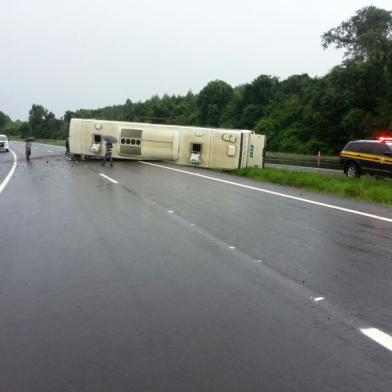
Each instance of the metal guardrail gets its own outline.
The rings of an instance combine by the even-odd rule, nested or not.
[[[318,164],[317,157],[309,156],[310,157],[301,156],[295,157],[297,156],[289,156],[291,155],[286,156],[278,154],[270,153],[266,152],[266,163],[298,166],[311,167],[317,167],[329,169],[340,169],[339,161],[339,157],[333,158],[330,157],[326,158],[321,157],[319,167]]]

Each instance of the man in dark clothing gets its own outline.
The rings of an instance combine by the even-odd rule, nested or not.
[[[104,160],[102,164],[102,166],[105,166],[106,161],[109,160],[110,160],[110,166],[113,166],[112,154],[112,150],[113,146],[112,143],[108,142],[106,142],[106,147]]]
[[[65,156],[68,157],[70,156],[70,150],[69,141],[69,137],[67,137],[65,141],[65,147],[66,149]]]
[[[32,142],[30,141],[26,141],[25,146],[25,150],[26,160],[29,161],[30,159],[32,144]]]

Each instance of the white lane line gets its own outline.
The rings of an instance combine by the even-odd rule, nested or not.
[[[0,185],[0,194],[1,194],[7,185],[11,178],[16,168],[17,164],[17,157],[14,151],[10,149],[8,150],[12,153],[14,160],[13,165],[10,171],[6,177]]]
[[[314,302],[319,302],[325,299],[324,297],[310,297],[310,299]]]
[[[119,182],[113,179],[102,173],[100,173],[100,177],[101,176],[105,178],[113,183],[118,184]]]
[[[173,210],[169,210],[169,211],[167,212],[171,214],[175,212]]]
[[[48,152],[53,153],[53,151],[52,150],[48,150]]]
[[[361,327],[360,332],[372,340],[383,346],[385,348],[391,351],[392,351],[392,336],[391,336],[376,328],[362,328]]]
[[[229,246],[230,249],[236,249],[236,247],[234,246]]]
[[[256,187],[235,182],[221,179],[197,173],[190,172],[185,170],[177,169],[161,165],[143,161],[139,161],[140,163],[178,172],[203,178],[218,182],[224,183],[236,186],[269,194],[314,205],[315,205],[332,209],[366,217],[392,223],[392,218],[389,218],[377,215],[371,214],[356,210],[346,208],[330,204],[319,202],[304,198],[294,196],[261,188]]]

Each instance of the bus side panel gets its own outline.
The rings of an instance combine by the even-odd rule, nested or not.
[[[78,119],[71,119],[70,125],[69,128],[69,132],[70,152],[73,154],[82,154],[82,121]]]
[[[210,168],[223,169],[231,170],[238,168],[240,156],[241,140],[241,133],[235,133],[231,134],[229,133],[225,134],[213,132],[211,138],[210,163]]]
[[[248,167],[249,150],[250,142],[250,138],[251,134],[248,132],[242,132],[241,135],[241,144],[240,149],[241,147],[241,153],[239,165],[238,167],[241,168]]]
[[[156,130],[152,129],[143,129],[142,134],[141,159],[146,159],[173,160],[177,160],[178,156],[178,132],[173,130],[167,129],[160,129]]]
[[[180,165],[202,167],[206,168],[210,167],[210,158],[211,136],[211,131],[207,129],[205,131],[186,129],[179,132],[179,149],[178,160],[175,162]],[[200,155],[200,161],[197,163],[192,163],[190,160],[192,150],[197,150],[201,150]]]
[[[250,134],[248,150],[246,167],[260,167],[260,168],[264,167],[265,147],[265,136],[256,134]]]

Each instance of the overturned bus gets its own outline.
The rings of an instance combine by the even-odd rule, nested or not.
[[[172,161],[179,165],[194,166],[206,168],[233,169],[247,167],[263,167],[265,152],[265,136],[256,134],[253,131],[195,127],[142,123],[97,120],[97,119],[75,119],[71,120],[69,132],[70,151],[73,156],[89,158],[94,157],[103,158],[105,154],[105,136],[112,136],[117,138],[118,142],[113,147],[112,154],[113,158],[135,160],[155,160]]]

